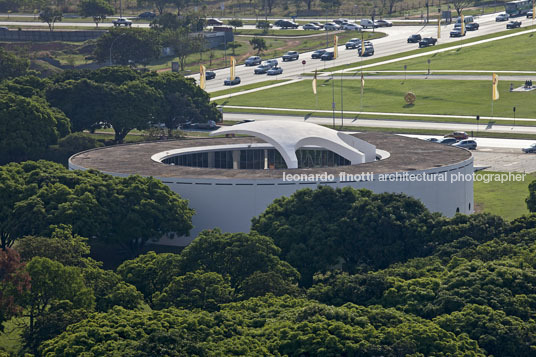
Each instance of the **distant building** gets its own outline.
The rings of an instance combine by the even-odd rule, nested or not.
[[[218,227],[227,232],[249,231],[251,218],[261,214],[275,198],[290,195],[300,189],[319,186],[366,188],[378,193],[385,192],[403,193],[421,200],[430,210],[450,216],[460,213],[472,213],[474,208],[472,175],[474,170],[472,154],[467,150],[411,138],[381,133],[362,133],[350,135],[313,124],[288,121],[256,121],[222,128],[212,133],[224,137],[146,143],[114,146],[86,151],[72,156],[69,161],[69,169],[95,169],[115,176],[125,176],[136,174],[158,178],[175,192],[189,200],[189,204],[196,212],[193,221],[194,227],[190,237],[160,240],[159,244],[174,245],[187,245],[201,230]],[[233,137],[232,133],[250,135]]]

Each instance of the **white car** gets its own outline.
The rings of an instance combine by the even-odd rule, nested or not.
[[[391,27],[393,26],[392,22],[388,20],[381,19],[376,21],[376,25],[379,27]]]
[[[342,25],[342,29],[345,30],[349,30],[362,31],[363,29],[363,27],[354,23],[346,23]]]
[[[133,22],[125,18],[120,17],[115,20],[111,21],[113,22],[114,27],[119,27],[122,25],[126,26],[127,27],[131,27],[132,23]]]
[[[318,26],[312,23],[307,23],[309,24],[306,24],[302,26],[303,30],[318,30],[322,29]]]
[[[334,23],[327,23],[324,25],[324,29],[328,31],[340,30],[340,26]]]
[[[496,21],[497,22],[505,21],[509,20],[509,15],[506,13],[502,13],[498,15],[497,14]]]

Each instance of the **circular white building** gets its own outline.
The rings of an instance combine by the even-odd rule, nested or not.
[[[138,175],[155,177],[167,185],[175,192],[189,200],[189,204],[196,212],[190,237],[160,240],[159,244],[174,245],[187,245],[201,230],[219,227],[225,232],[249,231],[251,218],[260,214],[276,198],[290,195],[301,188],[314,188],[319,185],[342,187],[366,188],[378,193],[384,192],[403,193],[421,200],[430,210],[452,216],[456,213],[472,213],[474,208],[473,199],[473,157],[467,150],[396,135],[376,133],[347,134],[313,124],[284,121],[257,121],[222,128],[212,133],[213,138],[191,139],[113,146],[86,151],[72,156],[69,161],[69,169],[94,169],[116,176]],[[242,134],[248,137],[234,137]]]

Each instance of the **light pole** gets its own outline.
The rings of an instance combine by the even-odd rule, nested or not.
[[[109,55],[110,66],[113,66],[112,53],[112,49],[115,42],[120,38],[125,35],[126,35],[126,33],[122,33],[114,39],[113,40],[110,46]]]
[[[428,64],[428,75],[430,75],[431,71],[430,73],[430,69],[431,59],[429,59],[427,60]]]

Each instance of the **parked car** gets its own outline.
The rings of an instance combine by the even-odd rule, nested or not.
[[[280,67],[273,67],[267,71],[267,75],[278,75],[283,73],[283,69]]]
[[[466,31],[464,30],[462,34],[462,28],[454,28],[450,33],[450,37],[461,37],[466,35]]]
[[[441,140],[440,139],[433,137],[431,138],[427,138],[426,141],[437,143]]]
[[[533,16],[533,11],[531,10],[532,11],[528,11],[526,15],[526,18],[532,18]]]
[[[351,38],[345,45],[346,49],[355,49],[361,42],[361,40],[357,38]]]
[[[457,141],[457,140],[453,138],[443,138],[438,141],[439,144],[448,145],[452,145],[458,142]]]
[[[268,70],[272,68],[273,67],[268,64],[265,63],[260,65],[254,69],[254,74],[265,74],[269,71]]]
[[[320,57],[322,61],[331,60],[335,59],[334,58],[334,52],[332,51],[327,51]]]
[[[270,67],[276,67],[278,65],[278,61],[275,59],[269,59],[271,60],[267,60],[266,59],[265,64],[270,65]]]
[[[216,18],[210,18],[208,19],[207,20],[207,25],[210,26],[219,26],[223,25],[223,22],[220,20]]]
[[[212,71],[206,71],[205,73],[205,77],[207,80],[214,79],[216,77],[216,73]]]
[[[342,26],[344,24],[349,23],[349,20],[345,19],[336,19],[332,21],[334,23],[340,26]]]
[[[299,58],[299,53],[295,51],[288,51],[287,53],[282,56],[282,58],[283,62],[288,61],[298,60]]]
[[[126,18],[124,18],[120,17],[112,21],[114,27],[119,27],[122,25],[124,25],[126,27],[131,27],[132,23],[132,21],[131,21]]]
[[[9,28],[5,27],[1,26],[3,27],[0,27],[0,31],[9,31]]]
[[[315,25],[321,28],[322,30],[324,26],[324,25],[319,22],[314,21],[310,22],[310,23]]]
[[[296,29],[300,26],[298,24],[292,21],[288,20],[279,20],[274,23],[274,25],[279,27],[283,29],[290,28]]]
[[[215,130],[220,128],[220,126],[216,125],[216,122],[212,120],[208,120],[207,122],[201,123],[197,123],[187,122],[180,125],[180,129],[187,129],[206,130]]]
[[[431,46],[435,46],[437,39],[432,37],[428,37],[430,38],[424,38],[420,41],[419,42],[419,48]]]
[[[339,30],[340,28],[340,26],[334,23],[327,23],[324,25],[324,29],[327,31],[332,31]]]
[[[462,140],[452,145],[454,146],[471,150],[475,150],[477,148],[477,144],[476,141],[472,140]]]
[[[521,150],[525,153],[536,153],[536,143],[526,148],[524,148]]]
[[[453,132],[448,134],[443,137],[448,138],[454,138],[457,140],[464,140],[469,138],[468,134],[466,132],[460,131],[455,131]]]
[[[474,22],[466,24],[465,29],[468,31],[475,31],[479,29],[479,24]]]
[[[314,24],[310,23],[309,23],[307,24],[306,24],[302,26],[303,30],[319,30],[322,29],[318,26]]]
[[[521,26],[522,22],[520,21],[510,21],[506,26],[507,29],[511,29],[518,28]]]
[[[144,12],[138,15],[138,19],[151,20],[155,18],[156,16],[157,15],[153,12]]]
[[[464,23],[468,24],[469,23],[474,22],[474,17],[469,15],[470,16],[464,16]],[[460,24],[461,22],[461,17],[458,17],[456,21],[456,23]]]
[[[506,13],[502,13],[498,15],[497,14],[495,21],[496,19],[496,22],[506,21],[509,20],[509,15]]]
[[[251,56],[245,61],[245,65],[248,66],[260,65],[262,61],[261,57],[257,56]]]
[[[325,52],[326,54],[326,50],[322,49],[323,50],[317,50],[312,53],[311,56],[312,59],[317,59],[321,58],[321,57]]]
[[[392,22],[388,20],[381,19],[376,21],[376,25],[379,27],[391,27],[393,26]]]
[[[360,21],[360,25],[364,28],[375,28],[379,27],[377,25],[374,21],[367,19],[363,19]]]
[[[364,51],[362,51],[362,44],[358,45],[357,49],[359,57],[360,56],[370,56],[374,55],[374,48],[372,44],[370,42],[369,44],[365,43]]]
[[[342,29],[344,30],[355,31],[362,31],[363,29],[363,27],[354,23],[346,23],[342,25]]]
[[[422,40],[422,38],[420,34],[415,34],[408,37],[407,42],[410,43],[417,43]]]
[[[233,86],[231,85],[236,85],[241,83],[240,77],[236,76],[232,81],[228,76],[228,78],[224,80],[224,85]]]

